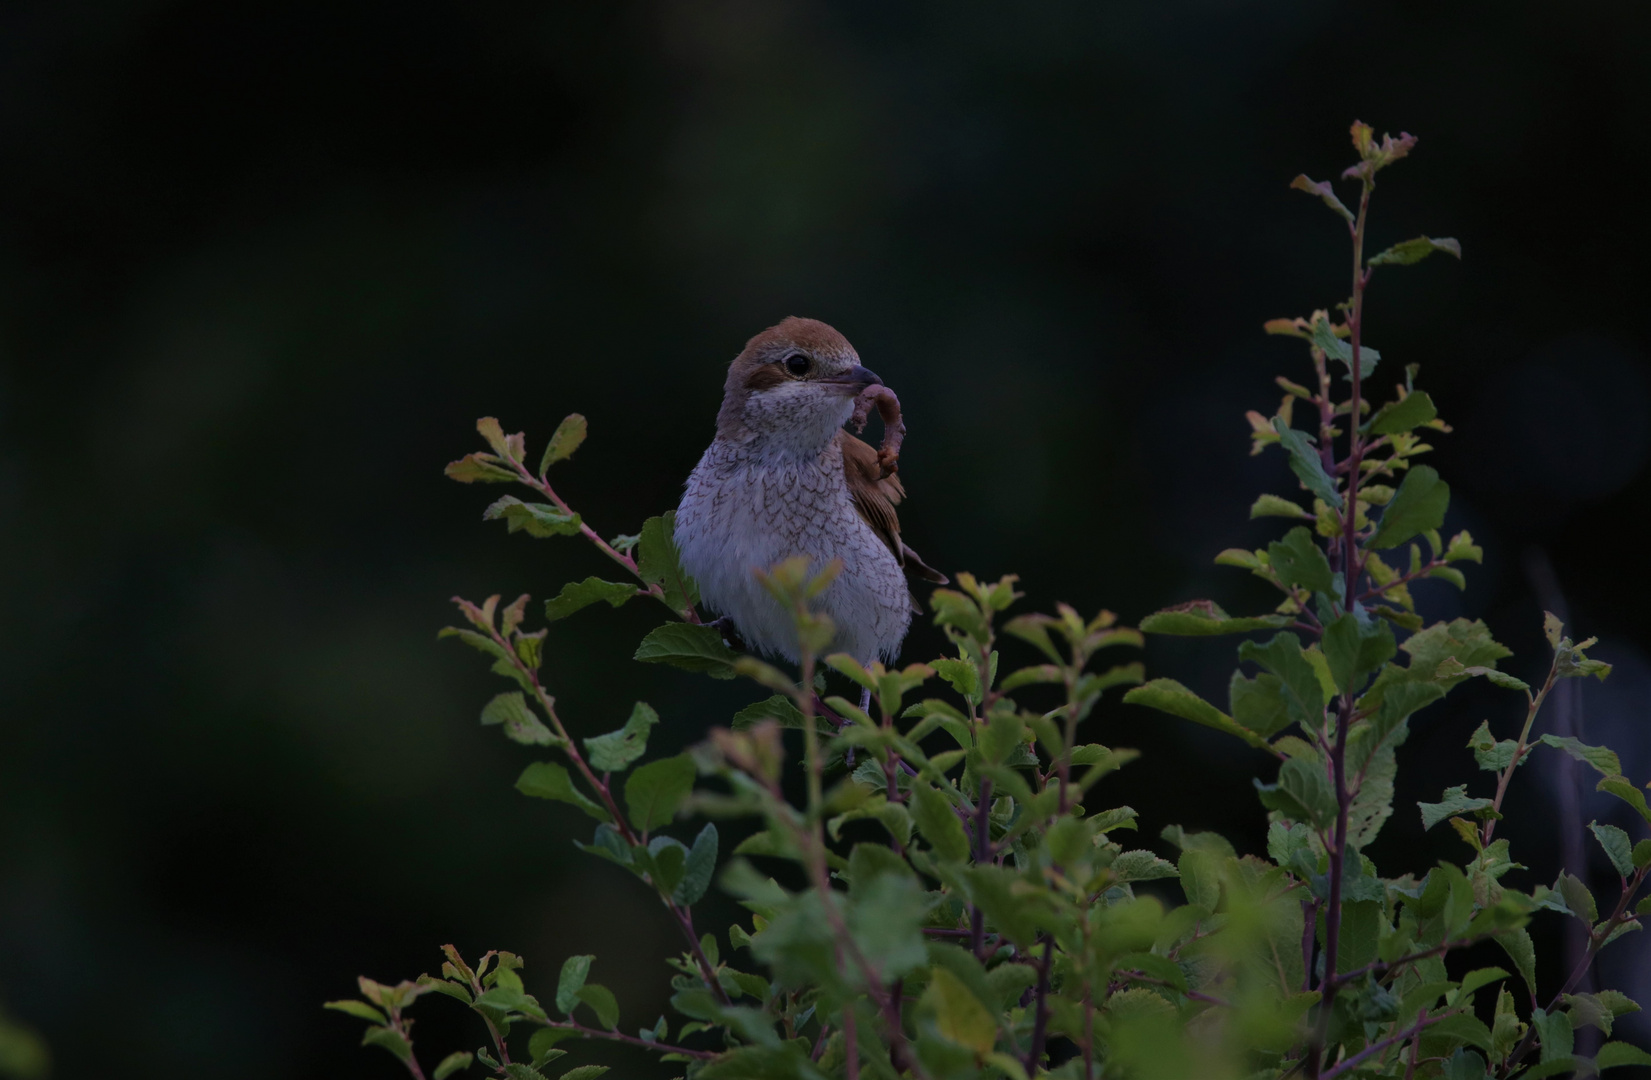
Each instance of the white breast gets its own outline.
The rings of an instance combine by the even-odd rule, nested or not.
[[[913,605],[904,574],[888,547],[855,511],[844,475],[840,448],[833,440],[820,455],[805,459],[758,436],[739,442],[716,439],[693,471],[676,515],[675,536],[685,568],[698,582],[704,602],[713,610],[732,619],[748,646],[759,651],[797,661],[797,640],[791,619],[755,579],[754,571],[798,555],[808,556],[816,567],[841,558],[843,571],[815,604],[833,619],[837,631],[831,651],[845,651],[861,662],[894,658],[909,626]]]

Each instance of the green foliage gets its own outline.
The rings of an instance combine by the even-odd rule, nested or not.
[[[482,652],[509,686],[483,709],[483,722],[556,759],[528,763],[516,785],[525,794],[574,805],[599,822],[584,851],[620,867],[661,903],[683,946],[669,962],[672,1019],[628,1032],[615,994],[590,979],[596,956],[567,957],[544,1005],[526,989],[520,957],[491,951],[473,968],[449,945],[439,974],[392,986],[361,980],[361,997],[327,1005],[368,1025],[365,1037],[423,1077],[405,1009],[426,992],[453,998],[475,1012],[489,1045],[443,1057],[436,1078],[480,1066],[495,1076],[588,1079],[604,1065],[557,1066],[571,1040],[645,1047],[695,1080],[1064,1078],[1505,1078],[1556,1075],[1651,1062],[1636,1046],[1608,1041],[1591,1061],[1576,1052],[1580,1025],[1611,1034],[1615,1019],[1639,1007],[1614,990],[1576,993],[1580,969],[1544,1005],[1530,919],[1582,919],[1590,962],[1651,906],[1635,899],[1651,869],[1651,837],[1597,822],[1589,827],[1622,881],[1615,897],[1595,897],[1577,877],[1533,885],[1496,829],[1522,763],[1544,744],[1591,766],[1604,789],[1651,819],[1643,791],[1610,750],[1536,730],[1556,680],[1608,673],[1549,615],[1550,670],[1534,687],[1496,668],[1510,654],[1478,620],[1425,623],[1411,588],[1463,587],[1482,553],[1467,532],[1442,540],[1451,489],[1420,458],[1424,431],[1449,432],[1410,366],[1388,402],[1370,400],[1379,355],[1364,343],[1365,301],[1374,270],[1461,250],[1455,241],[1416,238],[1364,259],[1365,228],[1377,172],[1408,156],[1416,141],[1354,124],[1356,210],[1304,175],[1291,186],[1316,196],[1348,226],[1356,258],[1351,301],[1265,327],[1304,344],[1312,378],[1291,382],[1276,416],[1248,415],[1255,453],[1279,446],[1305,494],[1259,496],[1250,516],[1286,518],[1287,529],[1263,548],[1217,556],[1278,589],[1273,610],[1234,617],[1207,599],[1148,614],[1138,630],[1070,608],[1005,617],[1020,598],[1012,575],[987,584],[966,573],[926,598],[947,654],[897,670],[822,654],[833,628],[811,603],[832,579],[796,558],[756,575],[795,626],[803,653],[795,673],[740,653],[699,616],[697,585],[681,570],[669,513],[607,543],[558,496],[545,477],[586,439],[583,417],[565,419],[530,473],[525,438],[486,418],[477,427],[489,447],[447,467],[460,482],[518,482],[533,495],[498,499],[486,514],[533,536],[579,535],[620,572],[568,584],[543,609],[548,623],[595,605],[651,596],[673,614],[638,646],[635,659],[753,685],[753,700],[683,753],[647,758],[658,714],[640,702],[619,730],[573,739],[538,673],[547,632],[523,630],[528,601],[457,603],[467,625],[443,631]],[[1201,724],[1245,744],[1233,767],[1267,766],[1253,781],[1268,824],[1266,853],[1239,853],[1224,836],[1168,825],[1138,848],[1113,838],[1140,816],[1103,798],[1106,778],[1137,755],[1092,741],[1108,693],[1126,686],[1123,702]],[[1395,817],[1395,778],[1411,717],[1474,677],[1518,695],[1522,708],[1479,725],[1461,758],[1465,781]],[[1182,684],[1106,658],[1142,644],[1142,632],[1189,637],[1240,635],[1226,713]],[[1413,840],[1442,821],[1463,841],[1456,860],[1379,868],[1365,852],[1389,818]],[[744,909],[734,924],[706,933],[694,921],[713,882]],[[1458,951],[1494,940],[1509,966],[1468,969]],[[746,831],[723,862],[719,826],[697,816]]]

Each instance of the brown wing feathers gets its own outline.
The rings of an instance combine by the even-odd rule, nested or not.
[[[946,576],[930,567],[908,546],[901,540],[898,519],[895,508],[906,495],[897,473],[882,478],[877,449],[843,429],[838,434],[838,442],[842,446],[845,475],[854,505],[861,518],[875,531],[895,555],[898,562],[908,574],[939,584],[949,583]]]

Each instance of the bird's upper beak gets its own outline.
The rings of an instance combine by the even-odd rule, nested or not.
[[[849,395],[857,395],[868,387],[874,385],[882,385],[882,380],[873,372],[862,366],[857,365],[847,371],[834,377],[818,380],[819,382],[840,387]]]

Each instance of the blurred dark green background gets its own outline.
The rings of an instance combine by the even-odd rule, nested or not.
[[[1378,192],[1377,245],[1424,232],[1460,237],[1467,255],[1377,276],[1367,333],[1393,366],[1414,361],[1457,434],[1437,440],[1456,519],[1489,549],[1464,598],[1442,583],[1419,590],[1434,614],[1486,615],[1528,676],[1544,663],[1533,569],[1549,566],[1577,626],[1619,670],[1562,709],[1589,741],[1611,741],[1639,781],[1650,777],[1646,458],[1647,6],[1633,3],[951,3],[778,0],[697,3],[152,3],[7,3],[0,11],[0,1001],[48,1035],[62,1076],[392,1077],[390,1057],[356,1047],[360,1024],[318,1008],[364,972],[388,981],[438,967],[440,944],[523,951],[541,992],[566,954],[592,950],[632,1029],[661,1012],[673,929],[635,883],[572,850],[588,821],[510,789],[528,754],[475,724],[493,684],[475,654],[435,639],[452,594],[546,594],[603,566],[576,541],[532,541],[479,521],[490,494],[443,480],[441,465],[476,447],[473,418],[494,413],[539,444],[566,411],[587,413],[593,436],[561,476],[562,491],[607,535],[670,507],[711,430],[724,366],[750,334],[793,312],[835,323],[906,403],[907,536],[938,567],[1023,575],[1029,603],[1112,607],[1128,619],[1196,595],[1239,609],[1264,597],[1212,555],[1275,534],[1244,516],[1257,490],[1293,491],[1279,457],[1248,458],[1244,409],[1274,407],[1273,374],[1305,371],[1296,343],[1263,337],[1260,322],[1335,302],[1346,290],[1345,233],[1290,177],[1340,171],[1353,117],[1423,140]],[[637,604],[555,626],[546,667],[567,716],[583,735],[616,727],[637,697],[660,708],[666,746],[686,744],[754,693],[627,660],[658,615]],[[1144,843],[1169,821],[1222,829],[1253,851],[1262,838],[1249,761],[1203,730],[1114,705],[1095,724],[1094,738],[1147,751],[1112,790],[1142,811]],[[1510,698],[1463,695],[1419,721],[1382,851],[1390,870],[1424,870],[1453,840],[1422,832],[1411,802],[1471,775],[1465,738],[1482,717],[1510,731],[1518,714]],[[1547,763],[1519,775],[1510,830],[1534,881],[1603,862],[1567,830],[1612,810]],[[1228,644],[1151,648],[1149,667],[1220,695],[1232,654]],[[442,999],[419,1005],[428,1045],[475,1046],[481,1035]],[[1651,998],[1651,949],[1630,940],[1609,965],[1617,986]],[[1547,981],[1558,982],[1553,915],[1539,923]],[[924,628],[907,656],[936,647]]]

